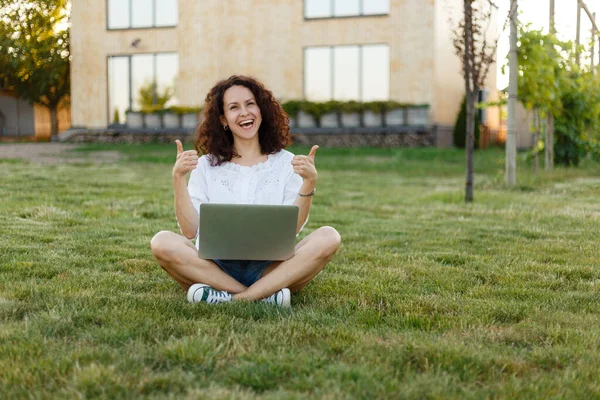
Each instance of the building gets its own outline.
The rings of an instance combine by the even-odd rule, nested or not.
[[[460,73],[460,59],[453,53],[451,17],[455,25],[462,17],[462,0],[128,0],[72,0],[72,126],[101,129],[116,121],[124,121],[126,109],[138,107],[137,93],[145,85],[153,84],[158,93],[172,86],[176,94],[172,102],[186,106],[201,106],[208,91],[218,80],[234,74],[252,75],[265,83],[279,100],[298,99],[323,100],[394,100],[406,103],[430,104],[430,122],[443,128],[451,127],[455,121],[464,91],[464,82]],[[492,100],[496,94],[496,69],[493,65],[488,75],[486,90]],[[490,108],[486,120],[493,130],[498,126],[498,113]],[[495,39],[496,29],[494,23],[488,33]],[[446,138],[438,144],[448,144]]]

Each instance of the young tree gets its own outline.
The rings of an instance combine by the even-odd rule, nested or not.
[[[17,96],[34,104],[42,105],[51,112],[51,135],[58,135],[58,108],[65,100],[70,91],[70,68],[68,0],[0,0],[0,61],[0,82],[2,88],[14,91]]]
[[[466,174],[465,197],[466,202],[473,202],[474,146],[475,106],[480,88],[484,87],[486,77],[490,66],[495,60],[497,40],[492,43],[487,41],[486,32],[492,19],[495,6],[491,0],[464,0],[463,19],[453,33],[453,42],[457,56],[461,58],[463,64],[462,72],[464,77],[467,107],[466,152],[467,170]]]

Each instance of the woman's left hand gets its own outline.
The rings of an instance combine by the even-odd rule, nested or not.
[[[301,176],[305,181],[307,180],[316,183],[318,176],[317,171],[315,167],[315,156],[316,152],[319,147],[320,146],[316,145],[311,148],[310,152],[307,156],[301,155],[295,155],[291,163],[293,167],[295,173]]]

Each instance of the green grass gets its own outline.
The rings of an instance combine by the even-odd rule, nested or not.
[[[291,310],[281,310],[263,304],[189,305],[177,284],[153,261],[148,242],[159,229],[177,230],[172,209],[171,169],[175,145],[115,146],[88,145],[76,151],[89,153],[117,149],[124,157],[114,164],[79,163],[44,166],[0,161],[0,392],[3,398],[357,398],[557,398],[600,398],[600,269],[598,237],[600,222],[600,165],[588,162],[578,169],[559,169],[532,177],[527,161],[521,155],[518,188],[507,188],[503,182],[503,153],[498,149],[476,152],[475,203],[463,204],[464,152],[438,149],[320,149],[317,153],[319,187],[305,234],[325,224],[337,227],[344,244],[331,264],[301,293],[293,297]],[[294,152],[307,153],[309,148],[294,148]]]

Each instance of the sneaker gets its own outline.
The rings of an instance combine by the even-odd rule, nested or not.
[[[291,307],[291,294],[289,288],[283,288],[270,296],[263,299],[261,301],[279,306],[285,308]]]
[[[193,285],[188,289],[187,298],[190,303],[205,302],[209,304],[215,304],[225,302],[229,302],[233,301],[233,297],[229,292],[217,290],[205,284],[198,283]]]

